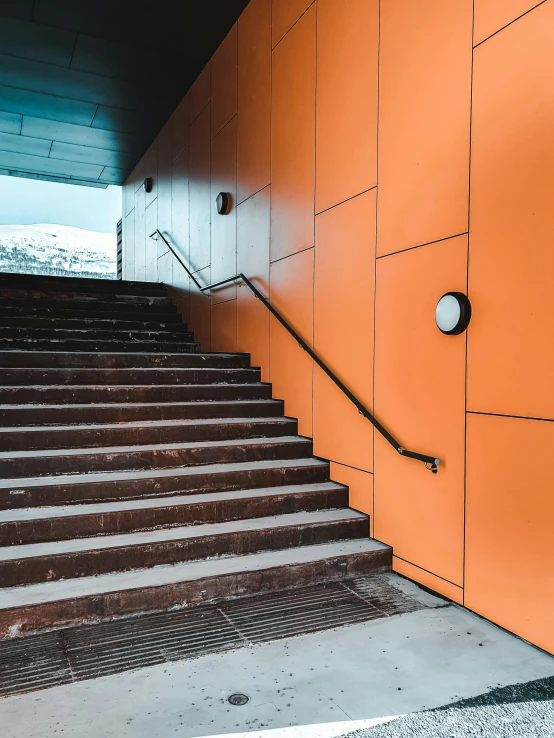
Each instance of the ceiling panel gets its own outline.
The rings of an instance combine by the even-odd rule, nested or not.
[[[159,0],[153,5],[126,0],[0,0],[0,169],[13,175],[77,182],[90,185],[122,184],[206,64],[247,4],[247,0]]]

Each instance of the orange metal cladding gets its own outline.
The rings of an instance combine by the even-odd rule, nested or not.
[[[211,67],[209,63],[203,70],[193,84],[189,92],[190,100],[190,121],[192,122],[200,113],[210,101],[211,93]]]
[[[474,19],[474,44],[478,44],[507,25],[531,9],[539,5],[544,0],[475,0],[474,7],[475,18]]]
[[[237,273],[237,240],[236,173],[237,122],[235,117],[212,139],[211,150],[211,236],[212,243],[211,252],[211,282],[221,281]],[[236,297],[237,286],[233,284],[212,291],[212,304],[216,304]],[[230,195],[232,204],[228,213],[223,215],[217,212],[216,199],[219,192],[224,192]]]
[[[314,337],[315,351],[371,412],[373,401],[373,351],[376,191],[372,190],[316,216],[316,231],[314,313]],[[373,429],[368,420],[363,417],[352,403],[316,365],[314,380],[314,450],[317,455],[367,471],[373,469]]]
[[[270,187],[266,187],[240,205],[237,210],[237,253],[238,271],[245,274],[265,297],[269,299],[269,276],[270,212]],[[238,351],[250,353],[252,365],[262,367],[262,381],[269,381],[269,311],[252,293],[245,285],[238,285]]]
[[[190,101],[190,92],[183,99],[173,114],[170,120],[172,145],[172,161],[175,161],[178,156],[188,147],[189,141]]]
[[[377,264],[375,358],[375,413],[405,448],[438,457],[442,462],[438,474],[432,475],[422,463],[401,457],[379,434],[375,432],[375,514],[374,529],[376,538],[393,545],[396,555],[456,585],[463,584],[465,381],[466,335],[446,336],[436,328],[434,317],[437,302],[444,293],[452,290],[466,292],[467,235],[455,238],[379,259]]]
[[[272,45],[275,46],[290,29],[308,8],[312,4],[313,0],[272,0]]]
[[[211,351],[237,352],[237,301],[234,299],[213,306],[211,313]]]
[[[377,154],[378,22],[379,8],[378,0],[351,0],[340,4],[334,0],[318,0],[317,20],[316,175],[316,213],[321,211],[373,187],[377,184],[376,160]]]
[[[190,127],[189,181],[190,219],[190,264],[193,271],[205,268],[210,264],[210,223],[211,219],[210,156],[211,145],[210,136],[210,107],[208,104],[192,123]]]
[[[554,99],[551,93],[554,74],[554,3],[546,3],[476,49],[474,75],[471,191],[471,216],[469,293],[478,319],[468,337],[468,410],[554,419],[554,342],[552,338],[552,301],[554,265],[553,233],[554,151],[552,144],[554,125]]]
[[[273,51],[271,141],[272,171],[271,222],[271,262],[314,245],[315,144],[316,23],[316,8],[313,4]]]
[[[211,124],[212,136],[216,135],[231,119],[237,111],[237,25],[235,24],[212,58],[211,67],[211,102]]]
[[[552,529],[554,510],[554,467],[552,463],[552,449],[554,445],[554,423],[521,419],[470,414],[468,418],[467,439],[467,528],[465,605],[550,652],[554,652],[554,631],[552,627],[552,616],[554,605],[554,547]]]
[[[472,0],[385,0],[381,5],[380,35],[378,240],[376,253],[383,255],[466,232],[468,228],[468,182],[472,46]]]
[[[270,380],[273,385],[273,396],[285,400],[285,414],[299,419],[299,431],[301,435],[312,436],[313,362],[309,355],[301,349],[295,341],[272,316],[270,327]],[[309,345],[313,346],[313,293],[314,271],[314,250],[310,249],[271,264],[270,273],[271,303],[284,317]]]
[[[343,484],[349,487],[349,503],[351,507],[365,513],[370,516],[370,535],[373,535],[373,474],[332,462],[331,467],[330,474],[333,481]]]
[[[271,104],[271,0],[251,0],[238,21],[238,56],[239,60],[238,81],[238,203],[270,184],[270,126]]]

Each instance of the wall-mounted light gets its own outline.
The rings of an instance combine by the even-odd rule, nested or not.
[[[143,184],[143,188],[146,193],[150,193],[152,191],[153,187],[153,180],[151,177],[147,177],[146,179],[145,177]]]
[[[229,193],[224,192],[220,192],[217,196],[216,201],[216,208],[219,215],[225,215],[229,213],[231,205],[231,197]]]
[[[471,305],[467,296],[460,292],[448,292],[441,297],[437,304],[435,312],[435,318],[437,326],[441,332],[447,335],[457,335],[466,330],[471,319]]]

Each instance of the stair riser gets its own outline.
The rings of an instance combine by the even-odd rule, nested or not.
[[[228,471],[207,474],[201,467],[197,472],[186,477],[178,476],[124,480],[113,482],[96,482],[27,487],[17,486],[6,489],[0,489],[0,509],[19,509],[27,507],[37,507],[137,499],[160,496],[197,494],[289,485],[329,482],[329,466],[325,464],[308,467],[276,468]]]
[[[82,303],[91,304],[108,302],[126,306],[170,306],[172,302],[170,297],[161,290],[158,295],[141,295],[120,293],[115,289],[109,292],[89,292],[33,289],[24,289],[12,288],[7,285],[2,285],[0,291],[0,298],[3,304],[9,304],[13,300],[28,300],[61,303]]]
[[[0,459],[0,479],[9,479],[64,474],[75,474],[177,468],[198,465],[226,463],[237,463],[266,460],[307,458],[312,452],[312,441],[305,440],[289,443],[281,443],[265,444],[262,438],[259,443],[244,445],[210,446],[181,449],[160,449],[148,451],[133,451],[87,454],[72,456],[54,456],[17,459]]]
[[[27,319],[70,320],[74,319],[85,320],[118,320],[136,322],[152,321],[156,322],[161,321],[165,323],[182,323],[182,318],[173,305],[165,308],[141,308],[122,310],[120,306],[111,304],[97,305],[93,309],[83,305],[61,306],[49,307],[42,302],[38,304],[33,303],[17,305],[3,304],[0,297],[0,318],[23,320]]]
[[[3,273],[0,277],[0,292],[3,292],[5,287],[26,290],[49,290],[92,293],[111,293],[115,291],[119,294],[142,295],[167,295],[164,289],[158,282],[138,282],[126,280],[107,280],[89,278],[62,277],[42,275],[26,275],[19,273]]]
[[[187,332],[186,325],[175,320],[166,322],[160,321],[121,320],[107,319],[103,320],[83,318],[79,319],[35,317],[1,317],[1,324],[3,328],[16,329],[27,332],[29,330],[58,330],[62,329],[77,330],[122,331],[145,332],[154,331],[162,333],[169,331],[176,332]]]
[[[83,515],[42,520],[0,523],[0,546],[6,546],[64,540],[102,535],[129,533],[141,530],[151,530],[156,528],[215,523],[308,511],[343,508],[348,506],[348,488],[283,494],[276,487],[275,494],[270,497],[203,502],[189,505]]]
[[[200,343],[170,343],[153,340],[149,342],[139,341],[134,342],[102,341],[71,340],[7,339],[0,339],[0,350],[43,351],[52,349],[53,345],[57,345],[60,351],[75,351],[88,352],[103,351],[112,352],[116,351],[127,352],[142,352],[149,353],[156,351],[163,353],[175,352],[180,353],[200,353]]]
[[[18,352],[0,352],[0,367],[13,368],[37,368],[41,369],[54,368],[141,368],[244,368],[249,368],[249,356],[245,354],[228,355],[224,354],[181,355],[156,353],[144,355],[112,353],[100,354],[69,353],[57,352],[30,352],[26,353]]]
[[[47,408],[36,407],[32,405],[0,410],[0,424],[5,427],[32,426],[47,424],[103,424],[117,422],[126,422],[156,420],[179,420],[244,417],[264,417],[283,416],[284,402],[275,400],[270,403],[264,402],[241,405],[227,405],[223,402],[192,402],[185,406],[166,404],[154,405],[145,407],[128,405],[119,405],[96,407],[92,406],[75,409],[71,407]],[[160,397],[160,404],[165,401]],[[147,401],[154,401],[150,397]]]
[[[0,385],[5,386],[40,385],[128,385],[215,384],[224,383],[231,384],[257,382],[261,381],[260,369],[252,368],[206,370],[208,369],[144,369],[140,370],[126,369],[60,369],[0,368]]]
[[[165,585],[90,596],[0,611],[0,638],[12,638],[14,632],[20,634],[31,633],[45,628],[66,626],[135,613],[169,609],[174,607],[194,605],[243,595],[258,594],[321,582],[337,581],[379,571],[390,570],[392,563],[392,549],[382,550],[334,557],[322,561],[282,566],[269,569],[222,575],[197,580]]]
[[[5,298],[0,292],[0,315],[8,314],[13,315],[15,310],[20,314],[35,314],[45,315],[53,311],[62,317],[103,317],[107,315],[111,318],[132,315],[134,319],[142,320],[146,319],[155,320],[162,314],[177,315],[177,311],[170,298],[164,298],[164,302],[160,304],[117,302],[106,296],[102,301],[95,300],[91,301],[81,301],[77,298],[73,301],[23,299],[19,298]]]
[[[0,451],[23,451],[53,449],[66,449],[89,448],[107,446],[142,445],[211,441],[220,441],[261,437],[293,436],[297,434],[297,422],[292,419],[284,421],[273,421],[250,423],[244,422],[202,425],[194,424],[174,425],[167,427],[145,427],[135,428],[115,427],[107,429],[73,429],[60,431],[50,428],[43,431],[0,433]]]
[[[131,341],[144,342],[159,341],[164,343],[181,342],[190,342],[194,341],[192,333],[181,331],[177,328],[170,331],[151,331],[135,332],[116,329],[98,330],[41,329],[29,328],[5,328],[0,325],[0,341],[15,340],[28,342],[41,341],[91,341],[95,343],[106,341],[114,341],[127,342]]]
[[[350,540],[367,536],[368,530],[368,519],[359,519],[291,526],[272,529],[258,529],[192,538],[179,541],[167,541],[126,547],[73,552],[51,556],[45,555],[37,558],[0,562],[0,579],[5,587],[103,574],[215,557],[245,555],[259,551],[280,550],[344,540]]]

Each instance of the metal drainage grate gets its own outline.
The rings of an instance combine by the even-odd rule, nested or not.
[[[0,697],[108,675],[255,643],[378,619],[428,607],[390,584],[386,576],[375,574],[367,577],[224,601],[216,605],[202,605],[176,611],[134,616],[101,623],[62,629],[42,634],[22,637],[0,643]]]

